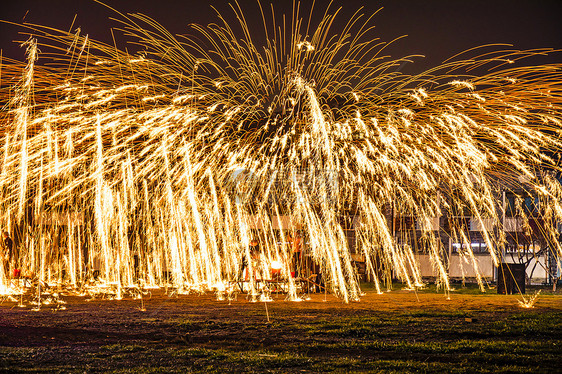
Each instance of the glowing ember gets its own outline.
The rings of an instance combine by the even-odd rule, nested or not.
[[[522,307],[527,309],[534,308],[534,304],[535,304],[540,293],[540,290],[533,295],[527,298],[523,295],[521,295],[523,301],[519,300],[518,301],[519,305]]]

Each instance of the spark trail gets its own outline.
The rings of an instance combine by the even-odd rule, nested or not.
[[[297,3],[287,25],[262,10],[264,43],[257,45],[240,6],[232,6],[238,24],[230,25],[220,13],[216,24],[193,26],[191,35],[175,37],[155,21],[141,14],[119,15],[122,30],[143,52],[133,55],[80,34],[26,24],[28,56],[26,64],[4,59],[1,68],[0,92],[3,141],[0,186],[0,224],[16,235],[24,272],[48,283],[59,283],[83,290],[95,271],[99,271],[99,283],[116,287],[172,285],[181,292],[215,290],[222,295],[239,276],[241,260],[256,257],[247,249],[252,238],[260,240],[260,257],[249,262],[249,273],[267,279],[272,262],[289,285],[292,298],[297,298],[291,272],[291,248],[286,237],[301,229],[306,251],[322,272],[328,289],[346,301],[358,299],[361,294],[341,216],[356,216],[356,249],[363,254],[378,290],[394,276],[414,288],[423,284],[415,254],[422,250],[430,255],[441,285],[449,289],[444,235],[458,242],[471,243],[460,217],[471,216],[485,228],[482,234],[496,265],[500,262],[506,239],[502,191],[520,186],[541,201],[541,228],[544,240],[556,258],[562,257],[555,224],[562,220],[562,189],[555,177],[560,168],[562,87],[561,64],[526,66],[517,60],[554,51],[489,51],[473,58],[468,52],[420,75],[399,74],[396,69],[411,58],[392,59],[383,55],[384,43],[373,37],[372,19],[357,13],[341,31],[332,29],[339,10],[328,10],[317,25],[301,14]],[[400,230],[409,217],[415,217],[417,229]],[[1,269],[0,291],[11,292]],[[434,220],[445,220],[447,230],[435,230]],[[535,219],[521,210],[522,223]],[[259,294],[257,282],[250,282],[251,293]],[[466,255],[477,266],[469,244]]]

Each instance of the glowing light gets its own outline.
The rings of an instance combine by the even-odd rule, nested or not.
[[[330,13],[317,25],[307,25],[296,12],[289,28],[281,33],[274,21],[264,18],[265,46],[253,46],[245,17],[235,10],[243,38],[227,22],[196,27],[185,43],[177,40],[146,16],[132,15],[123,23],[127,32],[144,51],[140,58],[82,36],[35,25],[25,64],[1,62],[0,99],[7,105],[0,118],[4,139],[0,177],[0,225],[12,233],[18,228],[21,268],[40,282],[66,284],[93,298],[101,294],[119,300],[133,288],[168,287],[173,295],[213,290],[221,300],[236,297],[232,283],[243,281],[253,301],[272,299],[266,284],[276,269],[290,300],[299,301],[300,279],[313,273],[312,267],[295,269],[300,255],[316,267],[330,291],[346,301],[358,299],[361,294],[344,220],[352,213],[356,240],[354,256],[362,256],[378,292],[396,276],[411,289],[423,286],[418,258],[421,252],[431,260],[440,287],[450,289],[447,257],[438,221],[447,221],[446,236],[459,243],[471,243],[463,216],[483,226],[481,234],[495,265],[500,264],[508,234],[502,191],[520,186],[523,175],[525,187],[544,207],[541,231],[555,259],[562,257],[555,224],[562,220],[562,189],[553,174],[561,169],[553,156],[561,152],[562,94],[561,64],[525,67],[512,64],[507,72],[497,69],[480,76],[467,74],[485,64],[498,67],[549,50],[498,52],[451,62],[419,75],[398,74],[390,69],[405,61],[380,57],[385,45],[369,34],[374,30],[354,16],[343,33],[335,29]],[[57,68],[37,66],[36,37],[64,52],[56,56]],[[471,245],[463,255],[475,269],[478,283],[485,287]],[[0,294],[18,294],[0,267]],[[259,242],[259,250],[249,250],[253,238]],[[521,209],[520,215],[528,221],[535,218]]]
[[[524,308],[528,309],[533,308],[541,291],[542,290],[538,290],[534,295],[530,296],[527,298],[523,295],[521,295],[522,299],[523,300],[518,300],[519,305]]]

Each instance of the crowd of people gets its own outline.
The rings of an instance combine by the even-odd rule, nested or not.
[[[322,282],[320,267],[311,257],[303,255],[304,249],[303,238],[301,232],[297,231],[292,235],[288,234],[287,239],[288,267],[289,265],[288,273],[293,278],[301,278],[313,276],[310,280],[319,288]],[[265,256],[260,249],[259,241],[254,238],[250,240],[248,251],[244,250],[241,256],[241,261],[238,272],[238,281],[244,281],[262,279],[267,279],[273,276],[273,272],[276,272],[275,276],[280,278],[281,274],[280,269],[274,269],[268,262]],[[0,256],[5,276],[9,278],[19,278],[21,274],[18,249],[7,231],[2,232],[2,249]]]
[[[305,255],[303,238],[300,231],[296,231],[293,235],[289,234],[286,239],[288,259],[288,273],[292,278],[301,280],[305,279],[314,285],[317,292],[323,287],[320,265],[309,256]],[[239,281],[260,280],[273,279],[278,280],[281,276],[280,270],[273,267],[266,259],[260,248],[259,241],[254,238],[250,240],[248,251],[242,250],[241,261],[237,277]]]

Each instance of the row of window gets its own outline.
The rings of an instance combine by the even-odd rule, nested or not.
[[[481,242],[475,241],[477,242],[471,242],[470,245],[467,243],[453,243],[452,246],[452,252],[455,253],[459,253],[468,254],[469,252],[469,248],[472,249],[473,254],[474,253],[486,253],[488,252],[488,248],[486,243],[485,242]]]

